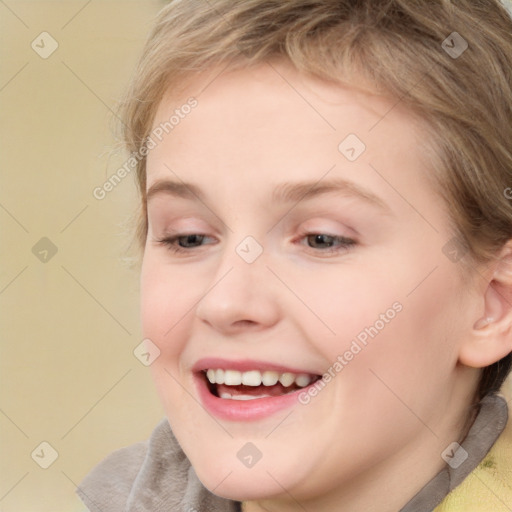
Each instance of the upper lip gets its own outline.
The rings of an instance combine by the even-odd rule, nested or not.
[[[209,357],[207,358],[202,358],[195,363],[192,368],[193,372],[205,371],[209,369],[237,370],[243,372],[254,370],[262,371],[275,371],[281,373],[307,374],[314,375],[319,375],[319,373],[317,372],[302,368],[286,366],[269,362],[258,360],[252,360],[248,359],[240,360],[231,360],[214,357]]]

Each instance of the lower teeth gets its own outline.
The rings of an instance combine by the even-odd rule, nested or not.
[[[219,395],[221,399],[242,400],[242,401],[247,400],[251,400],[263,398],[270,397],[270,395],[259,395],[261,396],[245,395],[241,394],[237,395],[232,395],[229,393],[223,392]]]

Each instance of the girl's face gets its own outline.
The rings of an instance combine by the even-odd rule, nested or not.
[[[455,261],[459,255],[448,226],[448,213],[429,182],[422,131],[399,103],[306,78],[283,63],[219,73],[208,82],[199,78],[179,97],[167,95],[158,108],[147,167],[149,229],[141,274],[143,333],[161,352],[150,366],[171,427],[202,482],[216,494],[235,499],[282,498],[283,502],[303,502],[359,486],[400,466],[402,473],[395,476],[401,484],[441,466],[448,431],[457,434],[461,398],[467,401],[475,376],[458,363],[458,349],[477,314]],[[435,458],[424,470],[417,462]]]

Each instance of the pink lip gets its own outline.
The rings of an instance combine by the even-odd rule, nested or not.
[[[261,398],[247,401],[241,401],[218,398],[211,393],[207,387],[206,378],[199,373],[195,373],[194,378],[202,404],[211,414],[221,419],[233,421],[255,421],[272,415],[279,411],[292,406],[298,403],[298,395],[308,389],[306,387],[288,394],[274,397]]]
[[[211,414],[221,419],[233,421],[254,421],[268,417],[286,408],[297,405],[299,394],[307,391],[308,387],[302,388],[288,394],[245,401],[222,399],[213,395],[210,391],[203,371],[210,369],[231,369],[241,371],[259,370],[260,371],[269,370],[281,373],[289,372],[298,374],[310,372],[259,361],[246,360],[242,361],[232,361],[216,358],[205,358],[198,361],[193,367],[194,379],[202,404]]]
[[[251,360],[244,360],[234,361],[218,358],[202,358],[193,365],[192,370],[194,372],[203,371],[209,369],[228,369],[242,371],[242,372],[251,370],[266,371],[266,370],[275,371],[282,373],[288,372],[298,374],[311,374],[315,375],[318,373],[300,369],[287,367],[267,362]]]

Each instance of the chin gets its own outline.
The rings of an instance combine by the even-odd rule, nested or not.
[[[240,501],[275,498],[281,495],[285,498],[288,491],[297,496],[306,490],[301,483],[306,479],[304,475],[314,473],[315,469],[306,467],[290,459],[288,450],[283,450],[284,460],[276,457],[264,456],[251,467],[246,467],[239,458],[240,448],[245,446],[249,441],[238,438],[225,445],[220,452],[206,448],[202,451],[200,447],[196,448],[195,453],[191,453],[189,459],[199,480],[212,493],[223,498]],[[272,453],[272,447],[261,448],[264,453]],[[275,454],[278,448],[273,448]]]
[[[265,499],[277,496],[283,493],[283,487],[288,488],[289,482],[284,482],[283,486],[279,485],[264,469],[255,474],[255,468],[251,469],[228,469],[228,465],[222,469],[225,480],[219,479],[219,472],[215,472],[205,467],[203,472],[200,468],[194,468],[198,477],[201,482],[209,491],[218,496],[227,499],[238,501]]]

